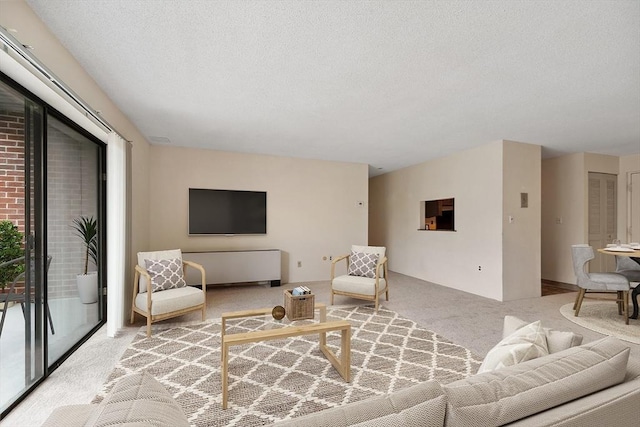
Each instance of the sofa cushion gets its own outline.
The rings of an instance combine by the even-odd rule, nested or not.
[[[397,425],[422,427],[423,426],[442,426],[444,422],[445,406],[445,397],[439,384],[433,380],[409,387],[386,396],[376,397],[353,403],[343,407],[338,407],[315,413],[296,419],[277,423],[278,427],[292,426],[309,427],[329,426],[334,427],[361,426],[382,426]]]
[[[581,345],[583,340],[583,336],[569,331],[560,331],[547,328],[544,328],[547,341],[548,350],[550,354],[565,350],[569,348]]]
[[[478,373],[485,372],[513,365],[538,357],[543,356],[548,354],[546,337],[540,321],[537,321],[520,328],[506,337],[493,348],[489,351],[479,369]]]
[[[205,299],[204,293],[201,290],[191,286],[181,288],[171,289],[165,291],[152,293],[152,305],[151,314],[154,316],[168,313],[187,308],[191,308],[203,303]],[[147,293],[140,293],[136,296],[135,303],[136,307],[146,312],[147,310]]]
[[[336,291],[352,293],[364,295],[375,296],[376,292],[375,283],[375,279],[357,276],[342,275],[335,278],[332,283],[332,289]],[[379,278],[379,289],[384,289],[386,286],[386,282],[384,278]]]
[[[95,412],[100,411],[100,406],[96,404],[79,404],[75,405],[67,405],[56,408],[49,416],[41,426],[42,427],[58,427],[63,426],[68,427],[89,425],[86,422],[93,417]]]
[[[189,426],[186,416],[180,407],[163,386],[148,373],[144,372],[131,375],[119,380],[100,405],[100,410],[94,412],[91,418],[87,421],[86,425],[99,427],[116,425],[177,426]]]
[[[559,331],[548,328],[543,328],[547,339],[548,352],[551,354],[572,347],[582,345],[583,336],[569,331]],[[503,330],[503,339],[517,330],[530,323],[513,316],[506,315],[504,319]]]
[[[572,427],[580,427],[591,426],[595,427],[608,426],[637,426],[640,419],[640,361],[629,358],[625,380],[621,383],[564,404],[514,422],[508,426],[529,427],[553,426]]]
[[[624,380],[630,349],[615,337],[607,337],[600,340],[577,347],[501,369],[480,374],[442,386],[447,398],[446,426],[462,426],[471,425],[478,426],[501,425],[520,419],[617,384]]]

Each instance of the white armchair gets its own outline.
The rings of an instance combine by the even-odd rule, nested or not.
[[[334,259],[331,266],[331,304],[334,304],[334,295],[341,295],[375,302],[375,309],[377,312],[379,305],[379,296],[385,293],[387,302],[389,299],[387,261],[385,247],[363,246],[353,245],[349,255],[343,255]],[[347,266],[347,274],[335,277],[335,265],[342,260],[346,260]]]
[[[151,336],[151,323],[182,315],[192,311],[202,310],[202,320],[206,320],[206,281],[204,268],[199,264],[182,259],[181,249],[151,252],[141,252],[137,253],[138,263],[135,268],[131,317],[130,322],[134,322],[135,312],[147,318],[147,336]],[[199,270],[201,274],[201,289],[187,285],[184,279],[187,266]]]

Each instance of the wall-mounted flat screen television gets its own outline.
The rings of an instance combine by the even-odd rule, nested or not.
[[[190,235],[211,235],[220,234],[224,235],[245,234],[266,234],[267,196],[266,192],[211,189],[203,189],[189,188],[189,216],[188,231]]]

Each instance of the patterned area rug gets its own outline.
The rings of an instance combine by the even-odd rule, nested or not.
[[[381,308],[376,315],[374,308],[358,306],[345,308],[335,307],[328,309],[328,320],[347,319],[352,325],[351,356],[351,383],[346,383],[318,349],[318,337],[313,335],[232,347],[230,352],[229,383],[229,408],[221,410],[220,348],[220,319],[202,323],[154,326],[153,336],[147,339],[144,326],[135,337],[94,402],[99,402],[120,378],[138,371],[148,371],[167,388],[181,406],[193,426],[257,426],[295,417],[402,389],[417,383],[433,379],[446,383],[474,375],[482,360],[465,348],[443,338],[392,311]],[[246,332],[266,327],[262,318],[228,321],[227,333]],[[327,334],[328,345],[339,356],[340,334]]]
[[[561,314],[570,321],[591,330],[605,335],[614,336],[622,340],[637,344],[640,344],[640,319],[629,319],[629,325],[625,324],[623,316],[618,314],[617,306],[614,300],[604,302],[595,302],[587,301],[583,302],[578,317],[574,316],[573,303],[563,305],[560,309]]]

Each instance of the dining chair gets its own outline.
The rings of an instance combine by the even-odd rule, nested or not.
[[[594,259],[595,255],[592,247],[585,244],[579,244],[571,246],[574,271],[577,279],[577,285],[581,288],[574,304],[574,316],[578,316],[584,297],[587,292],[594,293],[607,293],[616,292],[616,301],[618,305],[618,313],[624,315],[625,324],[629,325],[629,297],[630,285],[628,280],[625,276],[615,273],[587,273],[587,265],[590,260]]]
[[[632,319],[637,319],[639,315],[639,308],[638,299],[640,292],[640,258],[634,258],[626,256],[615,255],[616,263],[616,268],[615,272],[624,276],[628,279],[633,290],[630,297],[633,308],[633,312],[629,317]]]
[[[25,303],[34,301],[30,297],[28,302],[25,292],[18,292],[17,285],[25,280],[25,273],[23,272],[15,277],[9,287],[8,292],[4,293],[0,293],[0,310],[2,314],[0,317],[0,336],[1,336],[9,306],[13,303],[20,303],[23,315],[26,321]],[[0,264],[0,268],[4,268],[16,264],[25,263],[25,257],[20,257]],[[48,301],[45,306],[46,314],[52,335],[55,331],[50,311]],[[45,271],[47,274],[52,260],[52,256],[47,256]]]

